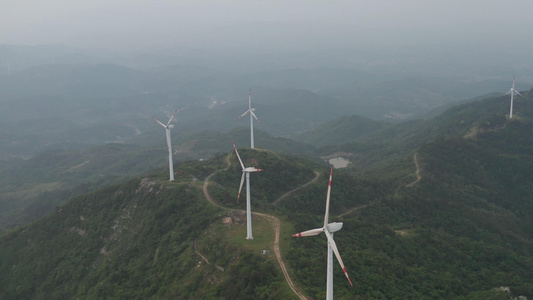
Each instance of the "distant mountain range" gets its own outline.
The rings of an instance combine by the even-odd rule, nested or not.
[[[129,143],[137,137],[156,134],[157,127],[153,126],[151,116],[169,115],[175,109],[181,109],[176,119],[176,131],[195,132],[206,130],[226,131],[246,125],[246,121],[236,119],[246,109],[248,90],[252,88],[252,103],[263,123],[256,127],[272,135],[298,139],[331,120],[348,115],[356,115],[383,121],[397,121],[407,118],[430,117],[455,101],[484,92],[506,91],[510,82],[506,81],[460,83],[461,89],[472,88],[469,92],[461,93],[457,91],[458,83],[437,78],[412,78],[384,81],[357,71],[328,69],[322,70],[283,70],[275,72],[252,74],[230,74],[204,67],[185,66],[165,67],[148,70],[139,70],[113,64],[97,64],[83,63],[73,64],[55,63],[32,66],[0,78],[0,102],[3,108],[0,112],[1,135],[0,159],[9,159],[13,157],[29,157],[48,149],[63,148],[84,148],[111,142]],[[300,88],[287,87],[292,85]]]

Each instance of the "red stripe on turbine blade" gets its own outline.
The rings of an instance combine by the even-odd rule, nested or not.
[[[348,275],[346,268],[343,268],[343,270],[351,286],[353,287],[353,285]]]

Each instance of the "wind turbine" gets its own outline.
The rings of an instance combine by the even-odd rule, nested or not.
[[[314,236],[324,232],[327,238],[328,242],[327,271],[327,283],[326,300],[333,300],[333,253],[334,253],[343,271],[351,286],[353,286],[342,260],[335,242],[333,238],[333,233],[341,229],[344,223],[338,222],[328,223],[329,216],[330,193],[331,189],[333,166],[330,173],[329,182],[327,193],[326,204],[326,208],[324,220],[324,226],[320,228],[313,229],[292,235],[292,237]]]
[[[170,181],[174,181],[173,163],[172,154],[171,137],[170,133],[170,129],[174,127],[174,125],[170,124],[175,115],[178,111],[177,109],[176,109],[166,125],[161,122],[154,117],[153,118],[155,121],[166,129],[166,133],[167,143],[169,154],[169,163]]]
[[[254,113],[255,110],[256,109],[251,107],[251,90],[250,88],[249,97],[249,109],[240,116],[239,115],[239,119],[245,116],[249,113],[250,115],[250,120],[251,140],[251,149],[255,149],[254,145],[254,141],[253,122],[253,118],[255,118],[260,124],[261,122],[260,121]]]
[[[515,85],[515,76],[513,76],[513,82],[512,87],[509,92],[506,93],[505,95],[506,95],[510,94],[511,96],[510,109],[510,113],[509,118],[512,118],[513,116],[513,102],[514,94],[516,93],[518,95],[522,96],[519,92],[514,89]]]
[[[263,171],[263,169],[257,169],[254,167],[245,167],[240,157],[236,147],[234,143],[233,143],[235,151],[239,160],[243,173],[241,179],[238,196],[237,201],[239,200],[244,181],[246,176],[246,192],[247,200],[246,198],[247,216],[247,235],[246,239],[251,240],[253,239],[252,230],[252,218],[251,211],[250,188],[250,178],[249,180],[250,173],[255,172]]]

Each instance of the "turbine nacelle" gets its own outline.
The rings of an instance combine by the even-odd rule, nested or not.
[[[264,170],[262,169],[257,169],[254,167],[248,167],[244,169],[243,168],[243,172],[249,172],[247,173],[254,172],[259,172]]]
[[[517,91],[516,91],[513,87],[510,91],[505,94],[506,95],[510,95],[510,94],[523,96],[522,94]]]
[[[263,169],[257,169],[254,167],[245,167],[242,160],[241,159],[236,146],[235,143],[233,143],[234,149],[237,156],[243,172],[244,173],[256,172],[263,171]],[[244,177],[244,174],[243,175]]]
[[[172,128],[175,126],[170,124],[174,117],[178,111],[177,109],[176,109],[171,117],[170,117],[169,121],[165,124],[161,122],[154,117],[153,118],[154,122],[155,121],[163,127],[167,129]]]
[[[322,228],[318,228],[309,230],[295,234],[292,235],[292,237],[297,237],[312,236],[317,235],[325,231],[323,226]],[[334,223],[329,223],[327,226],[327,230],[329,233],[333,233],[338,231],[342,228],[343,224],[342,222],[332,222]]]
[[[327,230],[331,233],[337,232],[338,231],[343,227],[343,223],[341,222],[332,222],[334,223],[329,223],[327,226]]]

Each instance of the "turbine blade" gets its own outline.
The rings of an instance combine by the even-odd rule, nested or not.
[[[326,208],[324,220],[324,228],[326,228],[328,224],[329,214],[330,197],[332,180],[333,165],[331,168],[328,187],[327,193],[326,206]]]
[[[238,117],[239,119],[247,115],[250,111],[249,109],[248,111],[247,111]]]
[[[341,257],[335,242],[333,238],[329,232],[327,231],[325,231],[325,233],[328,239],[328,243],[329,243],[341,267],[343,271],[351,286],[353,287],[353,285],[350,279],[348,274]]]
[[[166,128],[166,125],[161,122],[154,117],[153,116],[153,121],[154,119],[157,123]]]
[[[517,95],[519,95],[523,97],[523,95],[517,91],[515,91]]]
[[[240,163],[243,171],[245,170],[245,167],[241,159],[237,150],[237,148],[235,144],[233,142],[234,148]]]
[[[311,236],[317,235],[321,233],[322,232],[324,232],[324,228],[315,228],[317,229],[313,229],[302,232],[301,233],[293,234],[292,237],[296,237]]]
[[[253,117],[260,123],[262,122],[257,118],[257,117],[253,111],[250,111]]]
[[[249,111],[251,111],[251,88],[249,91]]]
[[[177,109],[176,109],[173,114],[169,120],[167,124],[167,127],[169,125],[174,117],[178,111]]]
[[[241,192],[245,178],[245,174],[243,171],[242,175],[239,189],[237,200],[238,203],[239,201],[239,200]]]

